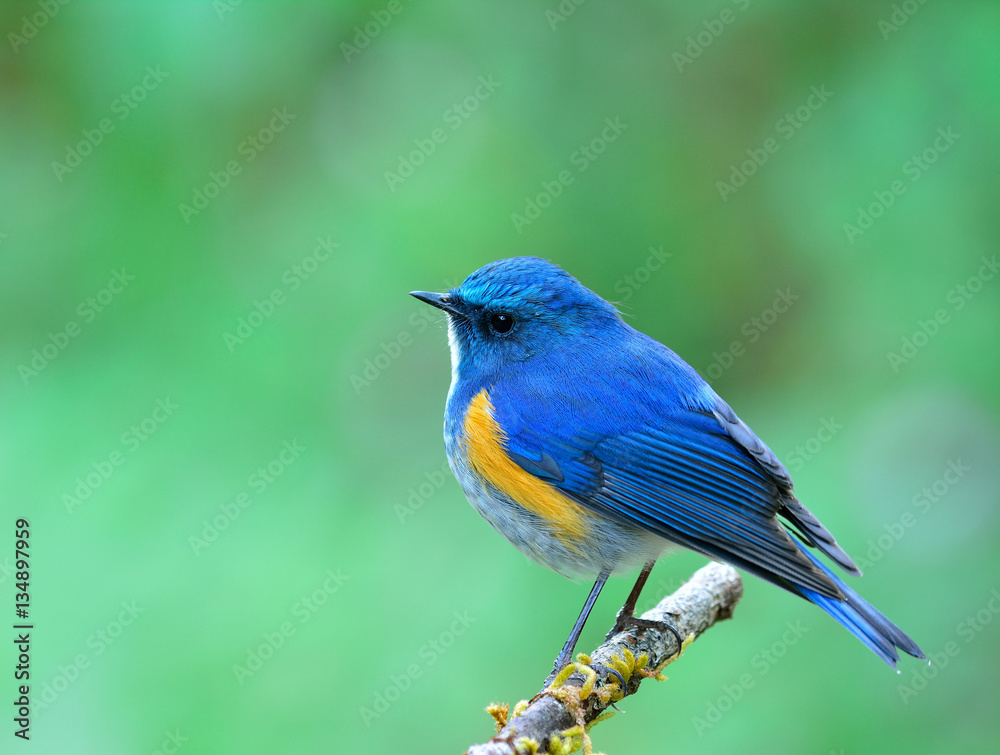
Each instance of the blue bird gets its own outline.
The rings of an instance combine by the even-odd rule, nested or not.
[[[415,291],[411,295],[447,313],[453,375],[446,405],[444,433],[449,464],[474,509],[524,554],[566,577],[596,577],[595,584],[554,666],[554,673],[569,662],[585,621],[609,575],[641,568],[639,578],[616,622],[616,629],[634,621],[634,605],[656,559],[673,543],[747,571],[819,606],[893,668],[901,650],[923,660],[924,656],[917,644],[834,574],[810,549],[817,549],[850,575],[862,573],[819,520],[796,499],[790,474],[775,455],[696,372],[673,351],[625,323],[616,308],[553,263],[535,257],[518,257],[489,263],[444,294]]]

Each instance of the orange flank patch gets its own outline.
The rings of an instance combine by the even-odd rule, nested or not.
[[[487,391],[483,389],[470,402],[464,421],[464,430],[469,463],[477,473],[520,505],[553,525],[554,534],[568,546],[570,541],[584,538],[588,532],[588,512],[548,483],[527,472],[509,458],[503,446],[506,436],[493,414]]]

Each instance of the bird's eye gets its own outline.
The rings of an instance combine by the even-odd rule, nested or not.
[[[515,324],[514,318],[509,314],[501,312],[493,314],[489,320],[489,324],[492,331],[499,335],[503,335],[509,333]]]

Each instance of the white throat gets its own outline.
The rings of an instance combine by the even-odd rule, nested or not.
[[[451,314],[448,317],[448,337],[451,355],[452,378],[448,396],[449,401],[454,391],[458,378],[458,369],[461,358],[461,354],[459,342]]]

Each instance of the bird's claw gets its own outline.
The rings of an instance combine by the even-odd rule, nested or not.
[[[614,626],[604,639],[607,641],[616,634],[626,629],[630,626],[636,627],[642,629],[655,629],[661,632],[668,632],[672,633],[677,643],[677,648],[675,656],[679,656],[683,646],[683,641],[678,631],[673,625],[666,621],[653,620],[640,618],[633,615],[623,615],[619,613]]]
[[[602,664],[592,664],[594,663],[588,665],[600,676],[612,676],[616,677],[619,687],[624,694],[626,687],[626,683],[622,674],[615,669],[606,666]]]
[[[581,687],[579,696],[581,700],[586,699],[594,689],[599,679],[614,677],[622,696],[624,696],[626,689],[626,682],[624,676],[617,670],[600,663],[592,663],[587,655],[580,654],[577,661],[567,664],[561,668],[556,667],[546,680],[544,687],[539,694],[559,688],[575,673],[581,673],[584,677],[584,683]]]

